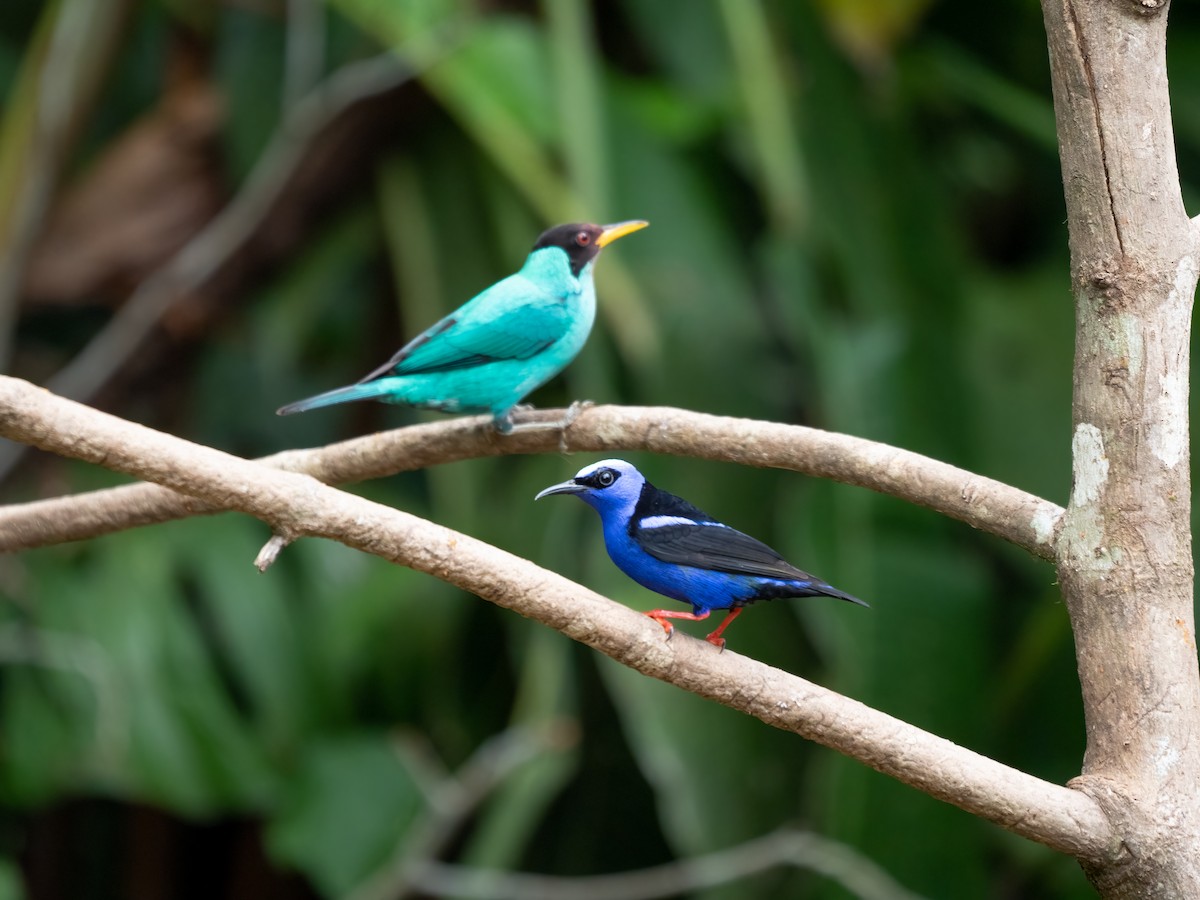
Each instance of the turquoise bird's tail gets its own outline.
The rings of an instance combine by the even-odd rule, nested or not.
[[[277,410],[277,415],[288,415],[328,406],[360,400],[379,398],[389,394],[394,394],[396,390],[394,379],[382,379],[374,381],[356,384],[332,390],[283,406]]]

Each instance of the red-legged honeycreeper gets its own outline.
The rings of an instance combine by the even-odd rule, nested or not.
[[[356,383],[287,405],[277,411],[281,416],[331,405],[366,399],[456,413],[491,413],[498,432],[512,432],[511,410],[527,395],[565,368],[584,346],[595,319],[594,264],[602,248],[621,237],[648,225],[645,221],[633,220],[609,225],[578,223],[559,225],[542,233],[520,270],[488,288],[406,344],[391,359]]]
[[[646,613],[660,624],[670,638],[674,629],[669,619],[704,620],[715,608],[729,613],[706,640],[721,649],[726,645],[722,633],[746,605],[761,600],[796,597],[827,596],[866,606],[864,602],[791,565],[769,546],[716,520],[679,497],[654,487],[634,466],[620,459],[609,459],[584,467],[571,480],[543,489],[534,499],[556,494],[573,494],[594,508],[601,517],[607,551],[615,564],[627,575],[649,589],[692,606],[692,613],[659,609]]]

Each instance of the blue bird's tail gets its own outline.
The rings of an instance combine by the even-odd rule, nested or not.
[[[854,596],[840,590],[824,582],[817,582],[812,586],[822,595],[842,600],[865,607],[870,608],[868,603]]]
[[[385,379],[345,386],[285,405],[277,410],[277,415],[288,415],[328,406],[354,401],[377,398],[395,391],[394,385],[389,385]]]
[[[828,597],[838,599],[869,608],[868,603],[831,585],[805,573],[800,573],[806,576],[803,580],[792,580],[774,579],[760,583],[753,595],[743,602],[750,603],[765,600],[806,597]]]

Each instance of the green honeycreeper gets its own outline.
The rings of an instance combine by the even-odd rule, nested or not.
[[[575,223],[556,226],[541,234],[521,269],[488,288],[406,344],[391,359],[356,383],[289,404],[277,410],[279,416],[364,399],[456,413],[491,413],[496,430],[504,434],[513,431],[512,410],[523,398],[565,368],[582,349],[595,319],[594,265],[602,247],[649,224],[643,220],[632,220],[609,225]]]

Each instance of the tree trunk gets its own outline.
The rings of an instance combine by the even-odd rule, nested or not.
[[[1176,166],[1165,63],[1166,0],[1044,0],[1068,219],[1076,310],[1074,390],[1073,490],[1056,546],[1059,576],[1074,630],[1087,730],[1083,773],[1073,784],[1099,801],[1125,839],[1120,862],[1085,870],[1103,897],[1200,897],[1200,686],[1194,634],[1188,426],[1189,329],[1197,275],[1197,229],[1184,212]]]

